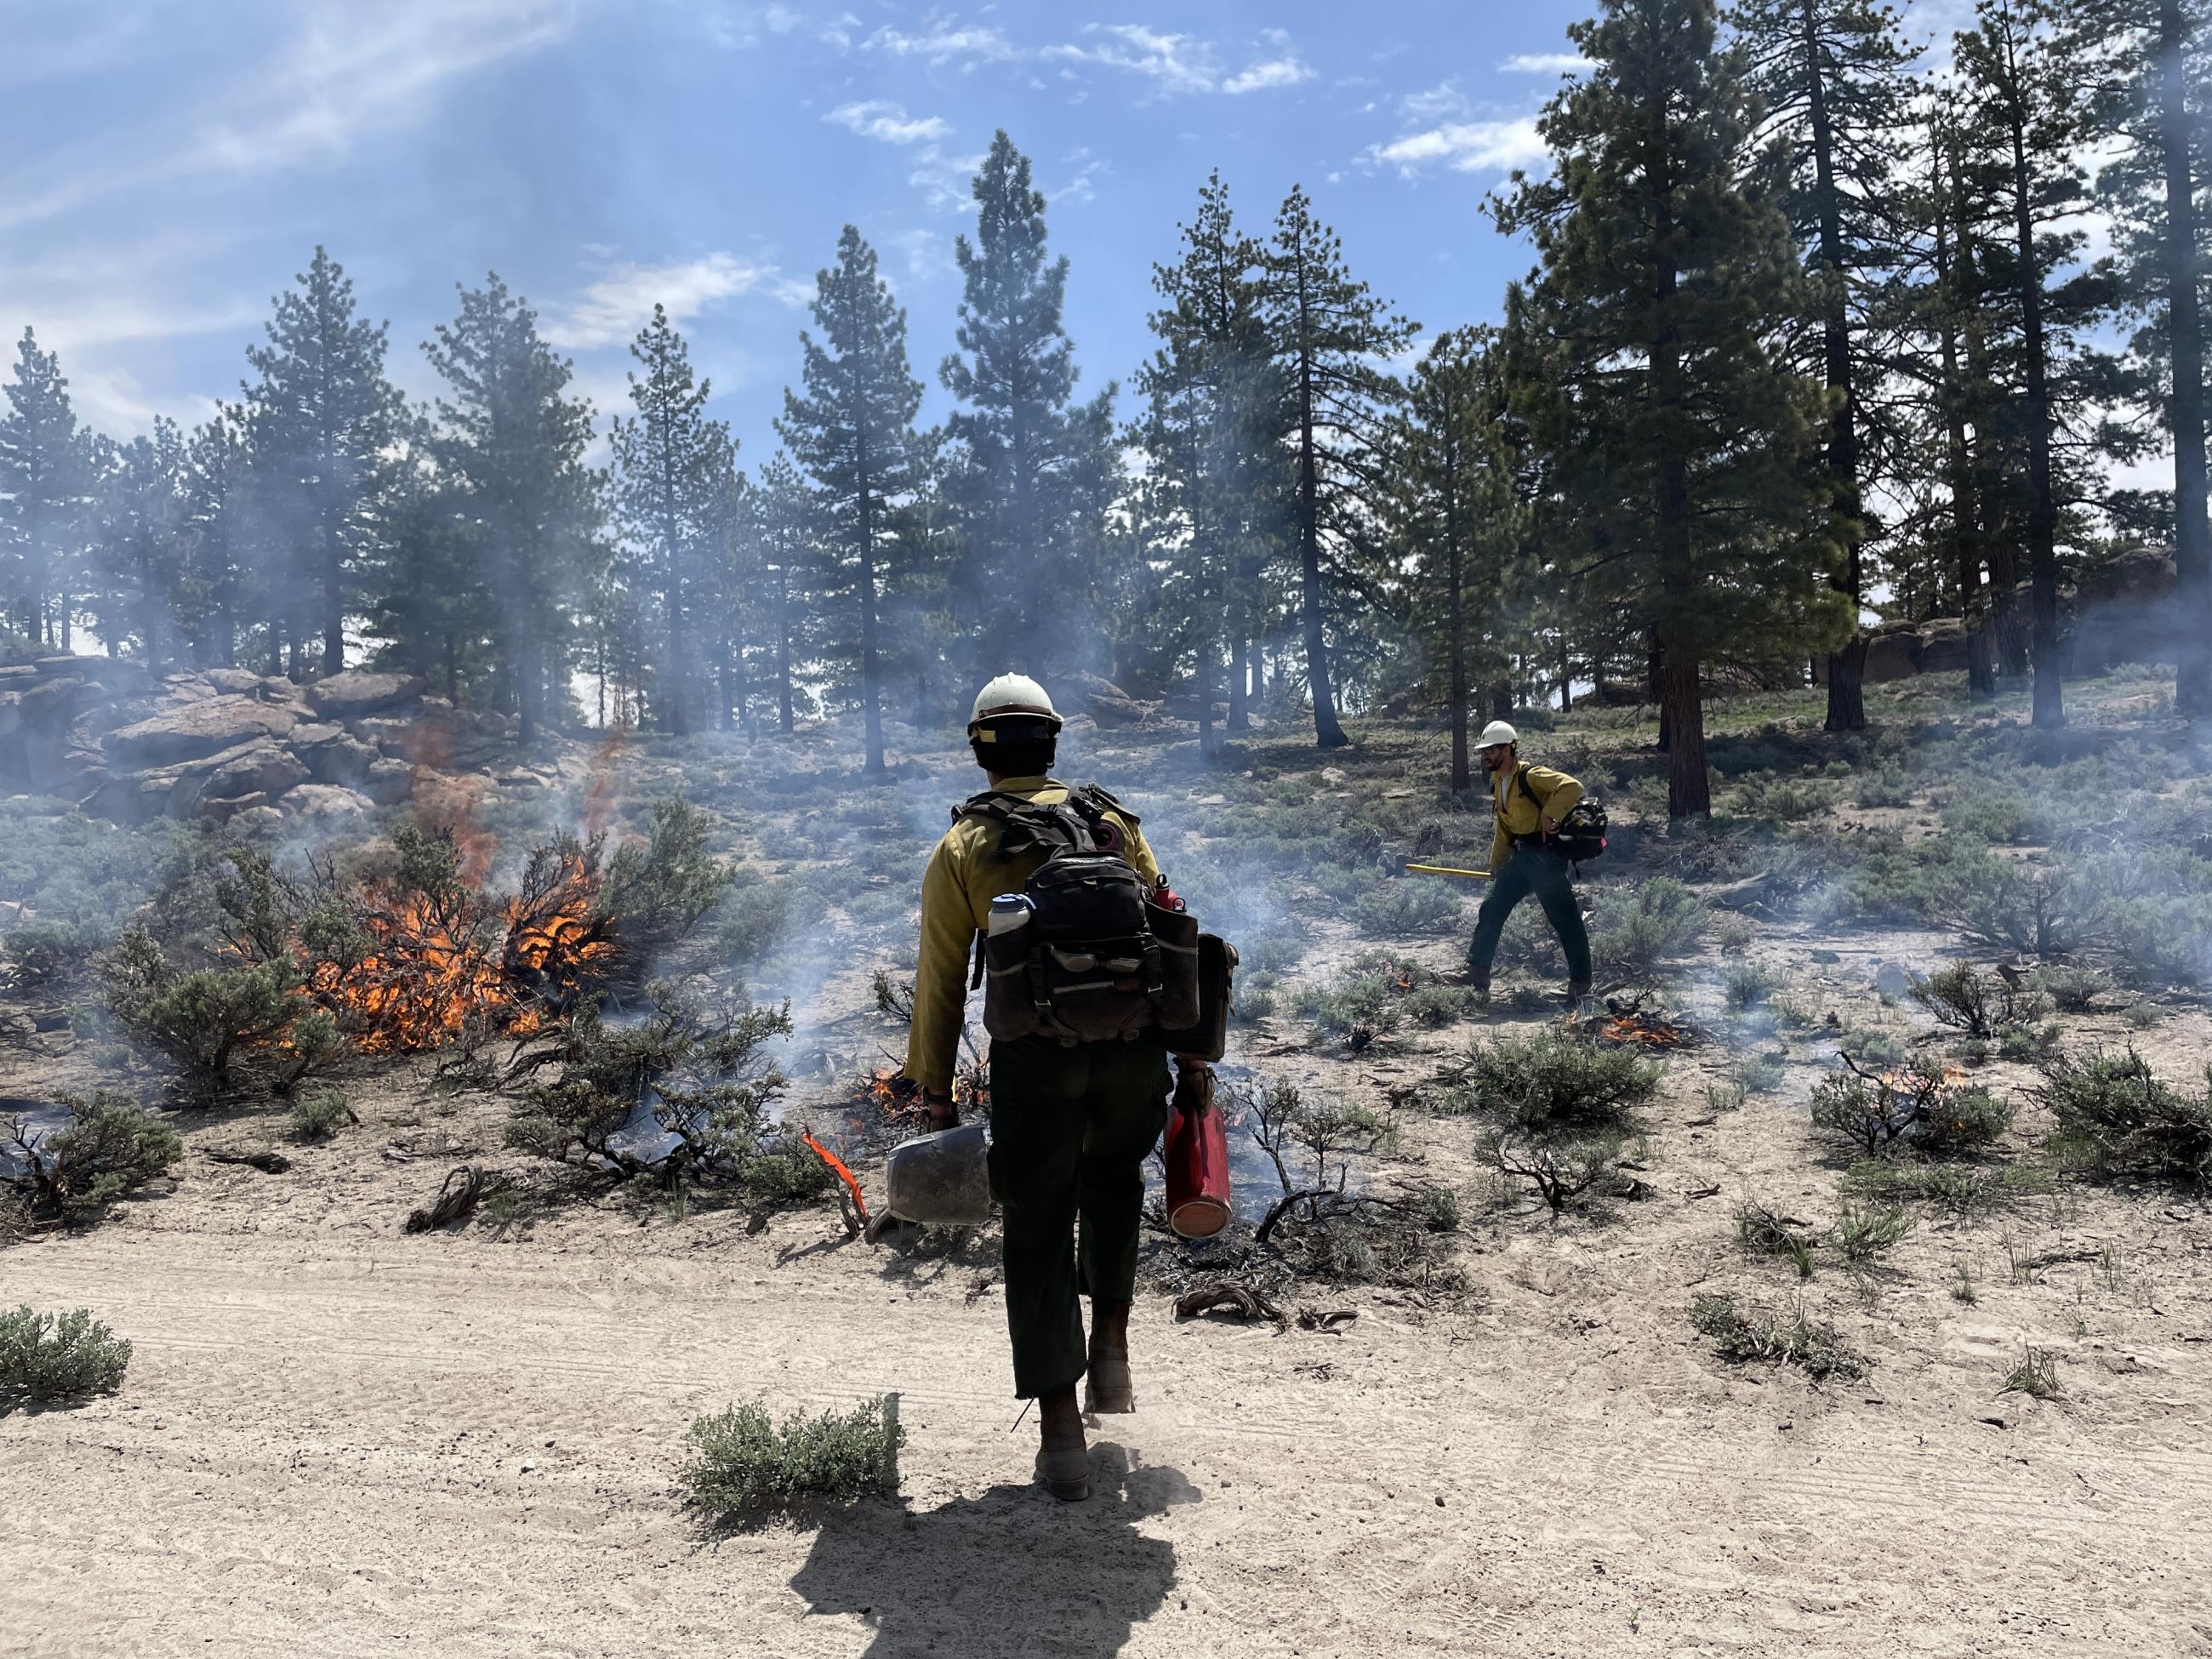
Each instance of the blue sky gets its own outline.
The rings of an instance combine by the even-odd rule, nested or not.
[[[193,420],[235,391],[270,298],[324,242],[353,276],[365,311],[392,324],[393,378],[416,396],[435,390],[418,344],[453,310],[453,284],[495,269],[534,302],[603,415],[623,398],[627,341],[658,298],[678,317],[750,465],[767,458],[815,272],[848,219],[875,243],[910,318],[910,351],[933,420],[947,407],[934,368],[951,344],[958,287],[951,239],[971,222],[967,180],[997,125],[1034,158],[1055,246],[1073,261],[1066,320],[1088,387],[1127,376],[1147,352],[1148,281],[1210,167],[1220,167],[1243,216],[1261,229],[1291,184],[1304,183],[1358,270],[1429,332],[1496,313],[1504,285],[1528,260],[1487,222],[1480,202],[1510,167],[1535,155],[1531,117],[1555,86],[1579,0],[1463,3],[1016,5],[950,9],[865,0],[847,8],[680,0],[0,0],[0,325],[11,342],[27,322],[62,356],[83,416],[112,433],[142,431],[157,413]]]

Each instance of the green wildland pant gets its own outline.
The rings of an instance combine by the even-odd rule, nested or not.
[[[1163,1046],[1150,1038],[1066,1047],[1048,1039],[1031,1038],[992,1044],[990,1188],[1003,1213],[1003,1267],[1017,1395],[1033,1398],[1073,1383],[1087,1368],[1087,1352],[1079,1296],[1111,1303],[1133,1301],[1145,1179],[1143,1162],[1163,1132],[1170,1081]]]

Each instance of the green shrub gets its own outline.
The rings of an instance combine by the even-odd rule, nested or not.
[[[1852,1070],[1825,1079],[1814,1090],[1809,1106],[1814,1124],[1856,1145],[1869,1153],[1910,1150],[1934,1157],[1956,1156],[1987,1146],[2000,1137],[2011,1121],[2011,1109],[1984,1089],[1960,1087],[1939,1062],[1917,1057],[1875,1075]]]
[[[1668,961],[1688,954],[1696,948],[1711,915],[1707,906],[1680,882],[1667,877],[1656,877],[1640,884],[1620,908],[1607,912],[1592,939],[1594,956],[1607,971],[1650,975]]]
[[[2207,1068],[2208,1093],[2190,1093],[2160,1080],[2131,1047],[2120,1055],[2100,1050],[2085,1056],[2056,1054],[2041,1062],[2043,1082],[2035,1092],[2057,1120],[2051,1147],[2065,1162],[2104,1175],[2128,1173],[2182,1180],[2203,1188],[2212,1176],[2212,1068]]]
[[[1746,962],[1735,962],[1724,968],[1723,974],[1723,987],[1728,1006],[1739,1010],[1748,1009],[1766,1000],[1782,983],[1780,977],[1761,964]]]
[[[769,1059],[769,1044],[793,1031],[787,1007],[757,1007],[740,993],[713,1000],[665,981],[645,988],[651,1006],[641,1018],[618,1025],[586,1004],[532,1058],[539,1069],[560,1068],[553,1081],[531,1085],[504,1133],[508,1145],[551,1158],[633,1175],[652,1172],[672,1184],[683,1178],[742,1182],[750,1165],[783,1149],[770,1144],[770,1114],[787,1083]],[[651,1118],[673,1143],[667,1150],[645,1153],[621,1137],[642,1101],[649,1101]]]
[[[1913,1230],[1912,1218],[1899,1206],[1890,1202],[1863,1209],[1847,1201],[1841,1206],[1832,1232],[1833,1244],[1846,1262],[1855,1267],[1865,1267],[1883,1255]]]
[[[688,1503],[725,1525],[811,1499],[848,1504],[872,1492],[893,1493],[898,1484],[897,1456],[906,1440],[890,1396],[864,1401],[846,1413],[796,1411],[776,1425],[763,1404],[747,1401],[692,1422],[685,1437],[690,1455],[678,1477]]]
[[[1453,933],[1462,926],[1464,895],[1447,878],[1431,877],[1406,877],[1383,881],[1362,893],[1354,904],[1354,918],[1364,933],[1384,937]]]
[[[679,793],[653,802],[647,836],[623,842],[608,861],[600,897],[603,912],[613,917],[627,954],[635,961],[648,964],[661,953],[686,938],[720,901],[734,879],[734,871],[719,865],[708,849],[714,818]]]
[[[2033,1164],[1984,1164],[1878,1157],[1854,1164],[1844,1174],[1840,1188],[1847,1194],[1881,1205],[1921,1201],[1962,1216],[1974,1215],[2022,1198],[2050,1193],[2054,1184],[2049,1170]]]
[[[1594,1127],[1632,1128],[1638,1109],[1654,1098],[1665,1067],[1626,1048],[1607,1048],[1559,1031],[1547,1030],[1529,1037],[1507,1037],[1470,1044],[1463,1057],[1439,1069],[1438,1080],[1456,1109],[1474,1111],[1509,1126],[1540,1134]]]
[[[1801,1305],[1787,1312],[1757,1305],[1739,1309],[1734,1297],[1723,1295],[1698,1295],[1692,1303],[1690,1317],[1694,1327],[1713,1341],[1719,1356],[1735,1364],[1756,1360],[1796,1365],[1816,1380],[1855,1378],[1864,1374],[1868,1361],[1850,1349],[1832,1325],[1811,1320]]]
[[[2027,802],[2014,789],[1974,784],[1960,789],[1942,809],[1942,820],[1947,830],[1989,843],[2006,844],[2022,841],[2031,821]]]
[[[1984,975],[1971,964],[1960,962],[1926,977],[1912,975],[1909,993],[1913,1000],[1941,1024],[1978,1039],[1997,1038],[2015,1028],[2033,1023],[2049,1008],[2039,990],[2002,975]]]
[[[1786,1218],[1756,1202],[1747,1200],[1740,1205],[1735,1215],[1739,1241],[1746,1249],[1756,1254],[1785,1258],[1795,1267],[1801,1279],[1812,1277],[1814,1268],[1813,1237],[1800,1231]]]
[[[360,1122],[342,1091],[331,1087],[304,1090],[293,1102],[288,1115],[289,1129],[295,1139],[305,1142],[320,1141],[332,1137],[342,1124]]]
[[[1834,784],[1810,779],[1755,777],[1743,779],[1736,789],[1736,807],[1744,816],[1795,823],[1828,811],[1837,803],[1838,793]]]
[[[1860,775],[1856,793],[1856,805],[1869,809],[1906,807],[1911,805],[1916,798],[1914,785],[1906,774],[1894,767],[1883,767]]]
[[[46,990],[64,986],[75,978],[87,963],[92,947],[83,929],[66,922],[33,922],[11,929],[1,941],[13,966],[16,988],[27,991]]]
[[[187,1092],[209,1099],[233,1091],[284,1090],[339,1060],[347,1047],[334,1021],[301,994],[301,981],[289,957],[195,969],[179,968],[145,927],[128,931],[99,965],[108,1011],[125,1029],[178,1064]]]
[[[714,911],[703,939],[719,961],[749,969],[767,957],[788,933],[797,884],[786,880],[764,878],[746,872],[734,881]]]
[[[2049,963],[2039,969],[2034,977],[2037,988],[2051,998],[2061,1012],[2080,1014],[2093,1012],[2096,998],[2114,989],[2112,975],[2093,968]]]
[[[35,1214],[75,1224],[94,1219],[108,1204],[164,1174],[184,1156],[181,1139],[169,1124],[119,1091],[102,1088],[88,1096],[64,1093],[57,1099],[71,1115],[68,1124],[34,1138],[21,1118],[0,1118],[0,1130],[15,1147],[26,1171],[23,1179]]]
[[[22,1403],[40,1404],[113,1392],[120,1385],[131,1354],[131,1345],[82,1308],[57,1315],[36,1313],[27,1304],[0,1314],[0,1409]]]
[[[2023,1358],[2008,1370],[2002,1393],[2021,1392],[2039,1400],[2047,1401],[2060,1398],[2062,1391],[2057,1375],[2056,1354],[2052,1351],[2031,1345],[2027,1347]]]
[[[1403,1016],[1399,993],[1392,977],[1385,972],[1359,971],[1356,968],[1327,986],[1301,986],[1292,993],[1290,1003],[1292,1014],[1313,1025],[1321,1035],[1345,1041],[1356,1048],[1396,1030]]]
[[[1613,1182],[1629,1137],[1621,1128],[1602,1127],[1588,1131],[1555,1130],[1543,1136],[1504,1128],[1487,1133],[1476,1143],[1477,1159],[1507,1179],[1522,1181],[1540,1196],[1554,1218],[1601,1184]]]

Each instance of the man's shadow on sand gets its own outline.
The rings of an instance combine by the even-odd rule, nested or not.
[[[1083,1504],[1058,1504],[1038,1486],[1004,1486],[925,1511],[878,1504],[838,1514],[824,1525],[792,1585],[817,1614],[860,1613],[875,1628],[867,1659],[903,1659],[934,1652],[975,1659],[1039,1655],[1101,1659],[1120,1653],[1137,1625],[1164,1605],[1176,1577],[1173,1546],[1139,1532],[1137,1523],[1200,1496],[1176,1469],[1142,1467],[1135,1453],[1108,1443],[1093,1448],[1093,1496]]]

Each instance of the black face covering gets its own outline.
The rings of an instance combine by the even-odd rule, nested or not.
[[[1048,774],[1056,759],[1056,741],[1010,743],[1002,738],[994,744],[971,739],[971,749],[980,767],[1003,777],[1023,777]]]
[[[971,730],[970,746],[979,766],[1004,778],[1044,775],[1049,770],[1056,757],[1057,729],[1051,722],[1024,715],[1012,715],[985,720],[979,729]]]

